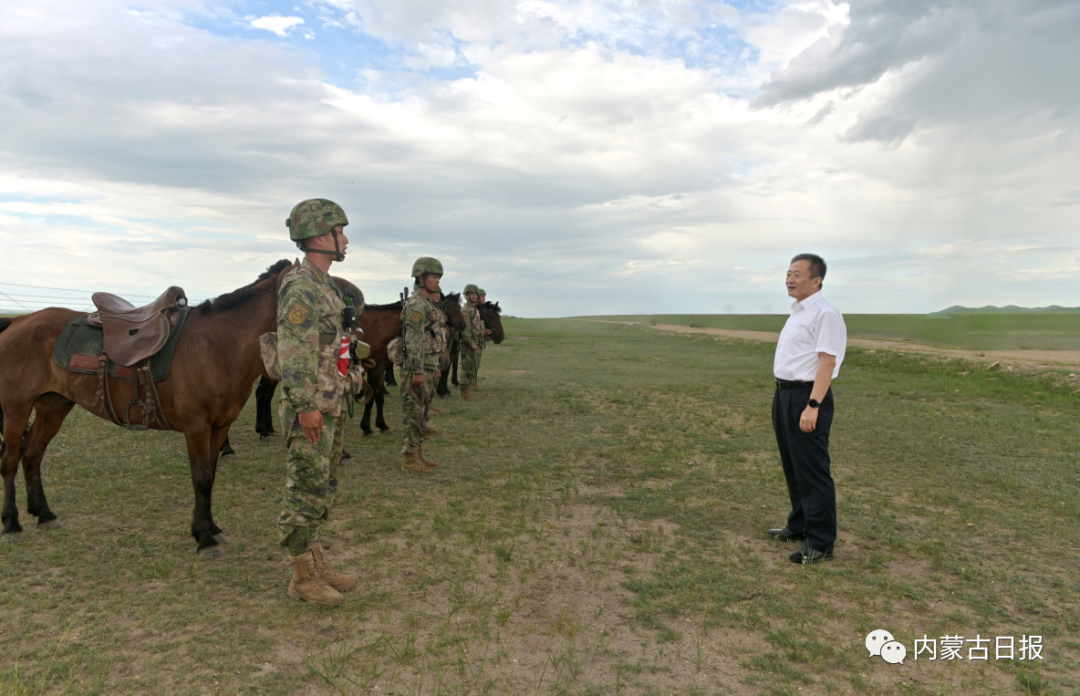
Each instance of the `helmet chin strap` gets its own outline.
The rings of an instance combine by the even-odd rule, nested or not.
[[[340,251],[337,232],[334,230],[330,233],[333,237],[335,246],[335,250],[333,251],[318,249],[306,248],[303,246],[299,247],[306,253],[315,253],[334,256],[336,261],[340,262],[345,259],[345,254]]]

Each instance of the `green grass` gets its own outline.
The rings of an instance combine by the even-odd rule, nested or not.
[[[929,317],[925,315],[864,315],[856,314],[844,315],[849,334],[853,337],[908,341],[976,350],[1032,349],[1055,350],[1080,350],[1080,313],[1055,313],[1049,314],[977,314],[946,317]],[[645,315],[641,316],[602,316],[594,319],[622,321],[637,321],[646,324],[668,324],[729,329],[780,332],[787,315]]]
[[[274,540],[284,461],[282,442],[256,443],[251,404],[233,430],[233,442],[243,459],[220,466],[214,515],[231,540],[225,559],[196,562],[188,528],[192,498],[182,440],[177,434],[124,432],[82,411],[74,412],[46,456],[44,484],[65,529],[41,533],[27,523],[22,544],[0,546],[0,694],[803,694],[1080,694],[1080,560],[1077,395],[1052,381],[880,351],[851,350],[835,387],[837,410],[832,442],[841,531],[834,562],[805,569],[786,562],[791,548],[767,539],[766,528],[782,523],[788,503],[769,422],[771,345],[619,325],[557,320],[506,320],[508,340],[484,356],[479,403],[441,402],[440,436],[424,449],[443,466],[423,480],[399,471],[399,408],[389,399],[394,434],[363,439],[353,421],[345,441],[356,463],[342,471],[338,505],[324,539],[337,566],[359,572],[363,583],[339,609],[319,609],[287,601],[288,564]],[[932,662],[912,660],[914,638],[946,635],[1043,635],[1043,662]],[[875,627],[890,630],[910,651],[902,667],[867,657],[862,638]]]

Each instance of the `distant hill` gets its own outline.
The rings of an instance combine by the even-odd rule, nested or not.
[[[949,316],[955,314],[1011,314],[1034,313],[1080,313],[1080,307],[1070,308],[1055,305],[1039,308],[1026,308],[1012,305],[1002,307],[988,306],[977,308],[969,308],[961,306],[953,306],[941,311],[931,313],[927,316],[934,317]]]

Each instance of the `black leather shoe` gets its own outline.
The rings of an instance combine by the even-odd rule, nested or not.
[[[806,537],[801,533],[792,532],[787,526],[782,529],[770,529],[768,532],[769,536],[784,542],[793,541],[805,541]]]
[[[823,552],[815,550],[804,544],[803,547],[789,555],[789,560],[794,563],[805,565],[810,565],[833,560],[833,553],[832,549]]]

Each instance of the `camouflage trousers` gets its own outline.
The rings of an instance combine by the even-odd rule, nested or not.
[[[400,386],[402,402],[403,424],[403,439],[402,454],[414,452],[423,444],[426,434],[426,427],[420,425],[422,421],[426,423],[427,414],[422,412],[424,407],[418,397],[420,387],[414,391],[412,382],[414,373],[405,371],[401,376]],[[426,355],[423,364],[423,373],[425,380],[423,392],[427,394],[429,403],[436,387],[435,374],[439,367],[439,353]]]
[[[479,367],[482,349],[474,350],[464,342],[460,345],[459,360],[459,382],[461,387],[469,387],[477,382],[477,375]]]
[[[298,556],[306,552],[310,544],[319,542],[319,528],[330,516],[337,490],[337,472],[342,453],[345,411],[335,420],[324,414],[324,428],[317,446],[312,444],[303,433],[297,413],[287,400],[282,400],[279,407],[281,426],[287,440],[288,451],[283,509],[277,520],[280,544],[288,547],[291,555]]]

